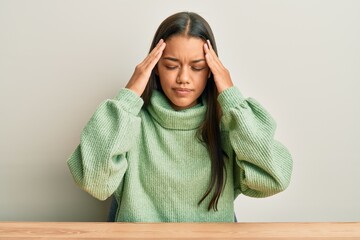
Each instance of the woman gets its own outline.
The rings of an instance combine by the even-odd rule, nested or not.
[[[275,122],[266,110],[254,99],[245,99],[232,81],[229,72],[222,64],[217,55],[215,40],[209,24],[199,15],[191,12],[183,12],[172,15],[163,21],[156,32],[148,56],[136,67],[133,75],[125,88],[121,89],[115,99],[108,99],[100,105],[82,132],[80,144],[68,160],[68,164],[77,184],[96,198],[104,200],[113,194],[118,204],[115,221],[130,222],[233,222],[234,207],[233,202],[240,193],[253,197],[267,197],[282,191],[289,185],[292,168],[292,159],[287,149],[280,143],[273,139],[275,128]]]

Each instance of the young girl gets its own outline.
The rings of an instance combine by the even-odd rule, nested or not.
[[[68,165],[77,184],[83,189],[100,200],[104,200],[113,195],[118,205],[115,220],[123,222],[234,222],[234,209],[233,202],[239,194],[255,197],[267,197],[282,191],[289,185],[292,168],[292,159],[287,149],[280,143],[273,139],[275,128],[275,122],[266,110],[252,98],[245,99],[238,88],[234,86],[229,73],[218,58],[214,36],[208,23],[199,15],[189,12],[183,12],[172,15],[163,21],[156,32],[148,56],[136,67],[133,75],[125,88],[121,89],[115,98],[103,101],[82,131],[80,143],[68,160]]]

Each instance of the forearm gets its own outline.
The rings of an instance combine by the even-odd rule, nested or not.
[[[81,134],[80,144],[68,160],[68,164],[76,182],[86,191],[99,199],[104,200],[114,192],[118,186],[127,168],[127,163],[126,154],[131,148],[140,129],[140,119],[137,115],[141,108],[142,104],[142,100],[128,89],[122,89],[116,98],[104,101],[97,109],[83,130]]]
[[[279,142],[274,139],[274,135],[276,127],[275,122],[268,112],[257,102],[253,99],[245,99],[235,87],[225,91],[219,97],[219,102],[222,107],[223,113],[222,121],[224,129],[228,132],[229,143],[234,152],[235,169],[235,177],[236,185],[244,194],[256,197],[263,197],[272,195],[285,189],[288,185],[290,180],[292,168],[292,160],[289,151]]]

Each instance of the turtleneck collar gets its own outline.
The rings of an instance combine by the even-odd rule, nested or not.
[[[149,106],[147,108],[148,111],[153,118],[163,127],[168,129],[185,130],[197,129],[202,123],[205,117],[206,109],[206,104],[203,98],[202,102],[190,108],[182,110],[177,111],[173,109],[168,100],[163,93],[156,90],[154,90],[151,97]]]

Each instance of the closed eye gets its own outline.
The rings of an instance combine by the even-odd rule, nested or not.
[[[166,69],[173,70],[177,68],[177,66],[165,66]]]
[[[207,67],[193,67],[191,68],[195,71],[200,71],[206,68]]]

